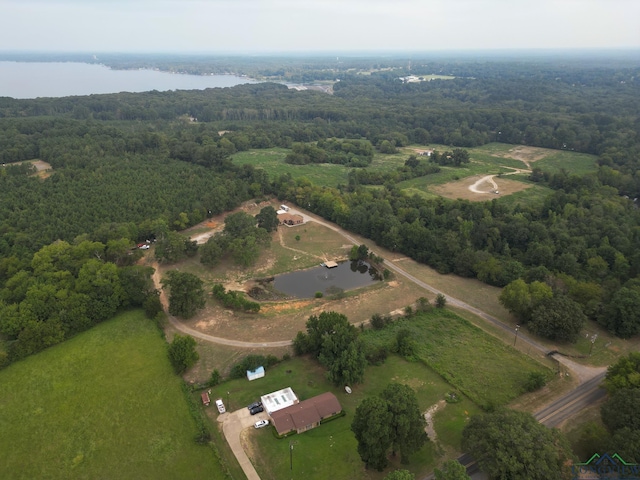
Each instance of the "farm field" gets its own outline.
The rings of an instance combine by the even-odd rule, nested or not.
[[[181,387],[182,380],[173,373],[166,352],[166,344],[153,324],[139,311],[123,314],[71,339],[0,371],[0,432],[0,449],[3,459],[0,463],[0,478],[182,478],[203,477],[217,479],[226,478],[211,447],[197,445],[194,440],[197,431]]]
[[[414,355],[417,360],[424,363],[438,373],[456,389],[481,406],[492,407],[506,404],[523,392],[523,386],[530,372],[544,372],[551,378],[551,370],[543,367],[503,342],[491,336],[448,310],[434,309],[428,312],[419,313],[412,318],[395,322],[380,331],[366,330],[361,338],[370,345],[392,347],[397,333],[402,330],[410,332],[414,347]]]

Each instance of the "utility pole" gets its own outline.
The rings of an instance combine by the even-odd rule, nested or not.
[[[589,354],[589,356],[591,356],[594,344],[598,336],[597,332],[596,334],[593,335],[590,340],[591,344]]]
[[[519,328],[520,328],[520,325],[516,325],[515,330],[515,335],[514,342],[513,346],[515,346],[517,341]]]

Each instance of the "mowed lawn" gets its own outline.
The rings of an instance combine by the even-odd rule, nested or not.
[[[98,479],[225,478],[211,447],[197,445],[194,440],[197,431],[181,389],[181,379],[173,373],[166,354],[166,344],[152,323],[140,312],[130,312],[119,316],[65,342],[10,366],[0,372],[0,479],[70,479],[75,478]]]

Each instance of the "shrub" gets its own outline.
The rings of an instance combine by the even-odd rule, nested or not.
[[[540,389],[545,386],[546,382],[546,377],[544,373],[540,372],[530,372],[530,373],[524,385],[524,390],[527,392],[532,392]]]
[[[382,315],[375,313],[371,318],[371,325],[374,330],[379,330],[385,327],[385,319]]]
[[[194,365],[199,358],[199,356],[195,349],[196,343],[195,339],[190,336],[186,336],[176,335],[171,343],[168,347],[168,355],[176,373],[181,374]]]
[[[230,378],[243,378],[246,374],[246,370],[254,370],[262,365],[265,369],[278,363],[279,363],[279,359],[272,355],[262,356],[264,355],[249,355],[245,357],[231,368]]]
[[[315,293],[315,298],[322,298],[323,296],[323,292],[319,291],[318,291],[316,292]]]
[[[444,308],[446,304],[446,299],[445,295],[441,294],[438,294],[436,297],[436,307],[439,308]]]
[[[383,364],[388,356],[388,348],[385,346],[370,346],[365,353],[365,357],[367,361],[370,365],[378,366]]]

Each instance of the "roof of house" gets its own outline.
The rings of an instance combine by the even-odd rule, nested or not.
[[[282,222],[290,221],[297,222],[301,222],[303,221],[303,217],[301,215],[288,213],[284,212],[286,213],[279,214],[278,217],[281,223]]]
[[[283,434],[295,429],[300,429],[319,422],[324,418],[326,418],[341,411],[342,409],[341,405],[333,393],[329,392],[324,393],[278,411],[271,414],[271,417],[278,433]]]
[[[298,398],[290,387],[278,391],[261,396],[261,400],[266,411],[271,415],[272,413],[290,406],[298,402]]]

